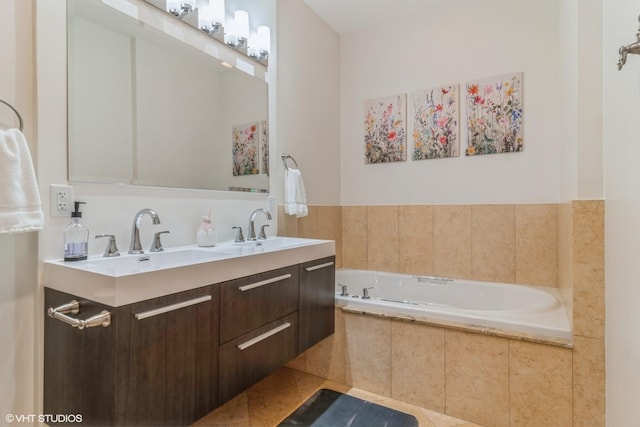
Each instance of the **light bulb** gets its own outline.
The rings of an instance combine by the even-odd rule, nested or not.
[[[256,38],[255,36],[256,42],[256,47],[259,51],[263,51],[270,52],[270,28],[267,26],[259,26],[257,29]]]
[[[210,0],[209,5],[210,9],[210,16],[212,21],[225,25],[225,0]]]
[[[235,27],[236,31],[236,35],[241,38],[248,39],[250,34],[249,25],[249,17],[247,11],[241,10],[236,10],[234,14]]]

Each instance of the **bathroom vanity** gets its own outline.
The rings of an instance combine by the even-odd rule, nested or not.
[[[272,238],[263,242],[227,243],[208,250],[203,248],[180,248],[159,254],[123,256],[113,260],[95,259],[73,263],[45,262],[45,303],[49,313],[45,321],[45,353],[44,412],[54,414],[80,414],[87,425],[189,425],[283,365],[311,346],[334,332],[335,245],[333,241],[289,238]]]

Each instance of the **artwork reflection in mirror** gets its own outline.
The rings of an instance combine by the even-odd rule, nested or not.
[[[266,82],[242,71],[221,65],[221,61],[146,25],[96,0],[68,0],[68,130],[69,180],[75,182],[110,183],[220,190],[268,191],[268,132],[267,128],[268,100]],[[243,162],[253,153],[252,173],[236,173],[235,132],[240,123],[256,125],[253,145],[243,153]]]

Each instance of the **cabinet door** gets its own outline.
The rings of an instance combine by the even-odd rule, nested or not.
[[[224,403],[296,357],[298,344],[298,320],[297,311],[287,316],[249,333],[235,339],[225,344],[220,347],[220,404]]]
[[[80,302],[80,313],[71,317],[82,319],[88,318],[105,310],[112,313],[112,324],[107,327],[98,327],[79,330],[46,315],[44,319],[44,414],[81,414],[83,418],[83,425],[114,425],[113,413],[114,409],[113,395],[114,391],[114,380],[113,373],[115,368],[114,347],[117,316],[111,307],[51,289],[45,287],[45,308],[57,307],[75,300]]]
[[[126,306],[118,310],[117,350],[118,368],[116,374],[116,418],[119,425],[188,425],[217,407],[217,359],[219,298],[217,286],[209,286]]]
[[[328,257],[300,264],[300,300],[299,323],[300,332],[299,349],[301,353],[323,339],[334,333],[335,313],[335,257]]]
[[[297,265],[237,279],[221,284],[220,343],[224,343],[252,331],[286,315],[298,310],[298,269]]]

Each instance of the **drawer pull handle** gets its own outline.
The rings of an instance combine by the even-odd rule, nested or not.
[[[291,323],[287,322],[280,325],[262,334],[243,343],[238,345],[238,349],[242,351],[270,337],[290,327]]]
[[[68,303],[54,308],[49,308],[47,311],[48,316],[61,321],[80,330],[87,328],[98,327],[98,326],[107,327],[111,325],[111,313],[107,311],[104,311],[85,320],[77,319],[67,315],[70,314],[78,314],[80,311],[80,302],[73,300]]]
[[[238,287],[238,289],[242,292],[243,292],[256,288],[287,279],[291,278],[293,276],[290,274],[286,274],[284,275],[283,275],[257,282],[251,284]]]
[[[305,268],[306,271],[309,272],[324,268],[329,267],[334,265],[334,262],[328,262],[326,263],[325,263]]]
[[[210,294],[205,296],[170,305],[138,313],[134,315],[137,320],[142,320],[151,317],[169,312],[204,302],[209,301],[213,298]]]

